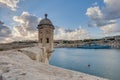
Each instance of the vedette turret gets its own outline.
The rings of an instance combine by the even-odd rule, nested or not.
[[[42,46],[43,47],[47,48],[46,49],[47,54],[48,52],[48,56],[50,56],[53,51],[53,41],[54,29],[55,29],[53,24],[52,24],[51,20],[47,18],[48,16],[49,15],[45,14],[45,18],[41,20],[37,28],[38,28],[38,41]]]

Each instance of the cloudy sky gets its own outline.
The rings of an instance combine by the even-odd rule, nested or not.
[[[119,6],[120,0],[0,0],[0,43],[4,42],[8,42],[20,40],[37,40],[37,30],[36,28],[41,19],[45,18],[44,17],[45,12],[46,13],[48,14],[48,18],[51,20],[55,27],[55,34],[54,39],[57,40],[63,39],[68,40],[74,40],[79,39],[83,40],[84,39],[95,38],[99,38],[107,36],[111,36],[120,35],[120,4]]]

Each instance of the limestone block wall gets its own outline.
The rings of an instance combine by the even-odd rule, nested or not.
[[[54,32],[53,28],[49,27],[51,26],[48,27],[47,25],[44,25],[40,27],[44,27],[39,29],[38,30],[39,34],[38,32],[38,42],[42,44],[43,47],[46,47],[46,50],[49,51],[53,51],[53,36]],[[48,39],[48,44],[47,41],[47,37]]]
[[[33,60],[35,60],[35,61],[44,63],[48,64],[48,59],[47,55],[48,55],[45,48],[44,47],[36,46],[34,47],[30,47],[19,49],[18,51],[23,53],[28,56]]]

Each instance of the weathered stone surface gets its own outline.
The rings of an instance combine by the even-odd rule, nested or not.
[[[48,54],[48,59],[49,57],[49,56],[53,50],[53,41],[54,43],[53,39],[54,33],[54,28],[55,30],[54,26],[50,20],[50,19],[47,18],[47,14],[45,14],[45,18],[40,21],[40,24],[39,22],[37,29],[38,27],[38,43],[41,43],[43,48],[44,46],[46,50],[46,51]]]
[[[23,53],[30,57],[32,60],[35,60],[39,62],[48,63],[48,59],[47,55],[46,50],[44,47],[36,46],[35,47],[31,47],[19,49],[18,51]]]
[[[93,76],[86,74],[73,71],[60,68],[56,67],[46,64],[33,60],[29,57],[23,53],[21,52],[16,51],[18,50],[10,50],[12,51],[8,51],[0,52],[0,80],[105,80],[105,79]]]

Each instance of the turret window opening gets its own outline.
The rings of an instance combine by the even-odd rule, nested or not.
[[[40,40],[41,44],[42,42],[42,37]]]
[[[47,43],[49,43],[49,38],[46,38]]]

